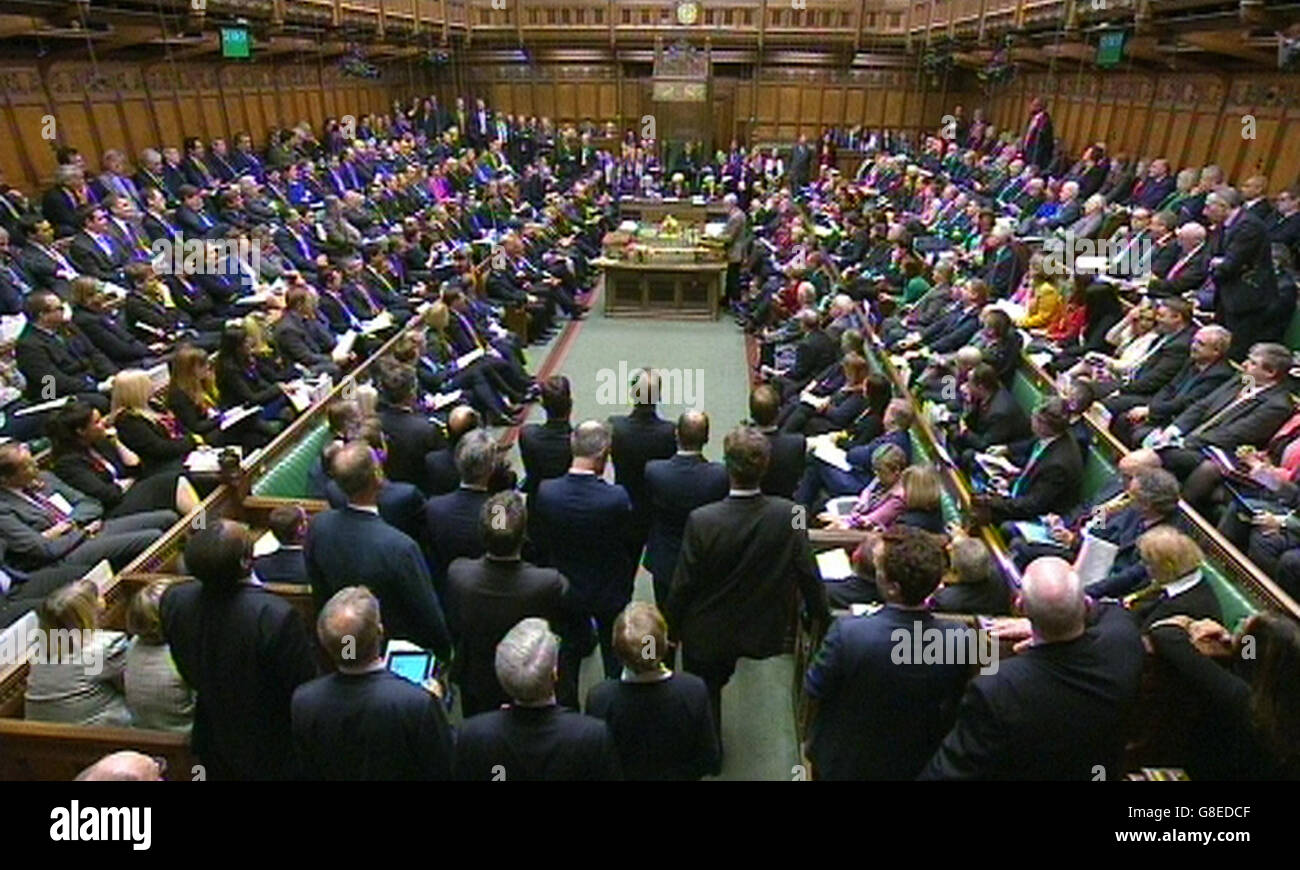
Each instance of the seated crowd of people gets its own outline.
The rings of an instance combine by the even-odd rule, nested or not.
[[[993,139],[975,123],[906,151],[873,153],[857,178],[782,172],[727,188],[730,310],[755,341],[749,420],[724,434],[720,462],[706,460],[711,420],[703,409],[661,419],[657,372],[635,372],[630,413],[573,424],[570,380],[528,377],[514,336],[476,321],[500,315],[472,282],[448,277],[374,369],[372,384],[326,409],[331,436],[308,474],[312,493],[330,507],[312,516],[285,506],[269,518],[278,551],[256,557],[248,528],[223,519],[189,536],[183,559],[190,581],[141,591],[129,609],[132,641],[101,628],[94,584],[61,582],[39,600],[41,628],[88,631],[106,664],[98,678],[57,662],[33,665],[28,713],[62,721],[186,728],[210,779],[697,779],[723,769],[722,693],[742,660],[783,654],[798,623],[819,642],[801,682],[811,708],[804,751],[817,779],[1122,779],[1131,765],[1183,768],[1193,779],[1268,779],[1300,776],[1297,622],[1270,609],[1228,626],[1180,500],[1209,515],[1251,552],[1299,566],[1300,526],[1290,516],[1300,452],[1292,449],[1291,352],[1278,342],[1294,307],[1295,275],[1269,244],[1295,200],[1267,219],[1211,166],[1172,208],[1162,160],[1138,170],[1095,145],[1070,166],[1037,102],[1024,137]],[[1090,273],[1028,248],[1056,235],[1117,235],[1115,249],[1181,247],[1135,277],[1118,254]],[[922,637],[966,626],[973,615],[1005,661],[922,659]],[[1132,448],[1100,491],[1084,502],[1084,456],[1100,426]],[[511,299],[544,321],[588,271],[567,263]],[[486,427],[536,397],[547,417],[519,431],[522,481]],[[607,179],[569,188],[574,226],[598,227],[617,211]],[[1010,390],[1026,355],[1046,362],[1060,389],[1027,414]],[[433,653],[443,670],[418,685],[385,667],[385,642],[401,640]],[[28,490],[59,487],[19,451],[6,490],[33,516],[53,497]],[[318,614],[314,637],[292,605],[262,585],[271,581],[309,584]],[[187,499],[194,485],[158,456],[147,500]],[[849,575],[825,576],[809,528],[850,544]],[[496,124],[481,104],[466,123],[508,165],[509,120]],[[529,228],[502,243],[497,286],[522,279]],[[98,456],[117,450],[92,407],[69,440]],[[597,651],[604,678],[580,698],[580,666]],[[432,417],[424,399],[452,387],[464,400]],[[165,434],[144,400],[117,396],[113,400]],[[632,599],[639,566],[650,572],[654,603]],[[430,364],[484,349],[467,370]],[[113,756],[86,779],[136,766]],[[1201,282],[1179,284],[1194,258],[1203,257]],[[510,184],[498,185],[504,215],[516,209]],[[434,104],[406,116],[422,131]],[[974,489],[964,513],[955,487]]]

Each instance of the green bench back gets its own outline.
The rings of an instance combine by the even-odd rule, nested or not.
[[[1097,495],[1107,483],[1111,481],[1118,472],[1115,466],[1094,447],[1088,450],[1085,459],[1083,482],[1083,496],[1085,503],[1094,503]]]
[[[328,424],[322,422],[295,445],[253,485],[252,491],[254,495],[266,497],[297,498],[310,498],[308,486],[308,472],[329,438]]]
[[[1206,560],[1202,565],[1202,575],[1204,580],[1209,583],[1216,595],[1222,611],[1224,626],[1231,630],[1243,619],[1257,612],[1258,608],[1249,599],[1245,597],[1235,585],[1222,574],[1213,562]]]
[[[1043,397],[1043,391],[1030,377],[1021,370],[1017,370],[1012,380],[1011,391],[1018,403],[1027,414],[1031,414],[1041,402]]]
[[[1284,337],[1284,342],[1287,347],[1293,350],[1300,350],[1300,306],[1297,306],[1286,331]]]

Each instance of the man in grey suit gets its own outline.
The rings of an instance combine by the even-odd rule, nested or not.
[[[739,206],[735,194],[729,193],[722,199],[728,210],[728,217],[722,233],[722,238],[728,248],[728,262],[724,300],[724,304],[730,304],[740,300],[740,275],[741,265],[747,252],[749,241],[749,231],[747,215]]]
[[[92,566],[105,558],[118,571],[142,552],[178,520],[178,515],[170,510],[152,511],[104,521],[102,504],[67,485],[51,473],[41,472],[26,445],[12,442],[0,446],[0,536],[14,566],[25,571],[60,565]]]

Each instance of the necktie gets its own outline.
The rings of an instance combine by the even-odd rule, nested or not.
[[[1011,497],[1018,497],[1027,479],[1030,472],[1047,447],[1046,443],[1040,441],[1035,447],[1025,467],[1017,478],[1013,484],[1011,491]]]
[[[31,287],[16,269],[13,268],[11,264],[6,263],[4,267],[9,277],[10,281],[24,298],[31,292]]]
[[[43,510],[53,525],[68,519],[69,515],[38,489],[28,489],[23,492],[32,502]]]

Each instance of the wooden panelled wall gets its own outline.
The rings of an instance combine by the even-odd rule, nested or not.
[[[1266,175],[1274,192],[1300,178],[1300,77],[1266,73],[1229,76],[1206,74],[1136,74],[1117,72],[1051,76],[1044,74],[1022,76],[988,104],[990,120],[999,128],[1023,129],[1028,117],[1028,103],[1036,94],[1046,98],[1056,132],[1074,155],[1091,142],[1106,141],[1112,151],[1147,157],[1164,156],[1177,168],[1218,163],[1234,183],[1258,172]],[[1250,129],[1242,120],[1249,115],[1254,117],[1254,139],[1242,135]]]
[[[336,67],[287,63],[232,64],[228,63],[128,64],[71,62],[40,68],[33,64],[0,67],[0,83],[4,90],[0,134],[10,145],[0,149],[0,165],[11,184],[30,191],[47,186],[55,167],[54,147],[68,144],[81,150],[89,169],[98,174],[100,154],[109,149],[123,149],[134,166],[141,149],[163,145],[181,146],[184,137],[194,135],[209,139],[248,130],[258,146],[265,144],[269,129],[310,121],[318,128],[326,117],[389,111],[392,98],[406,98],[412,86],[403,67],[389,69],[380,80],[343,77]],[[53,140],[45,138],[48,116],[54,117]]]
[[[748,143],[792,142],[802,133],[814,138],[826,127],[936,128],[947,104],[971,103],[975,94],[936,89],[909,70],[819,70],[766,68],[757,79],[714,75],[712,91],[715,142],[724,147],[732,137]],[[619,130],[637,129],[641,118],[652,111],[650,77],[624,77],[615,66],[533,65],[470,67],[465,84],[468,93],[484,96],[492,107],[514,114],[546,116],[565,124],[590,120],[600,125],[613,122]],[[454,88],[445,87],[442,99],[455,98]]]

